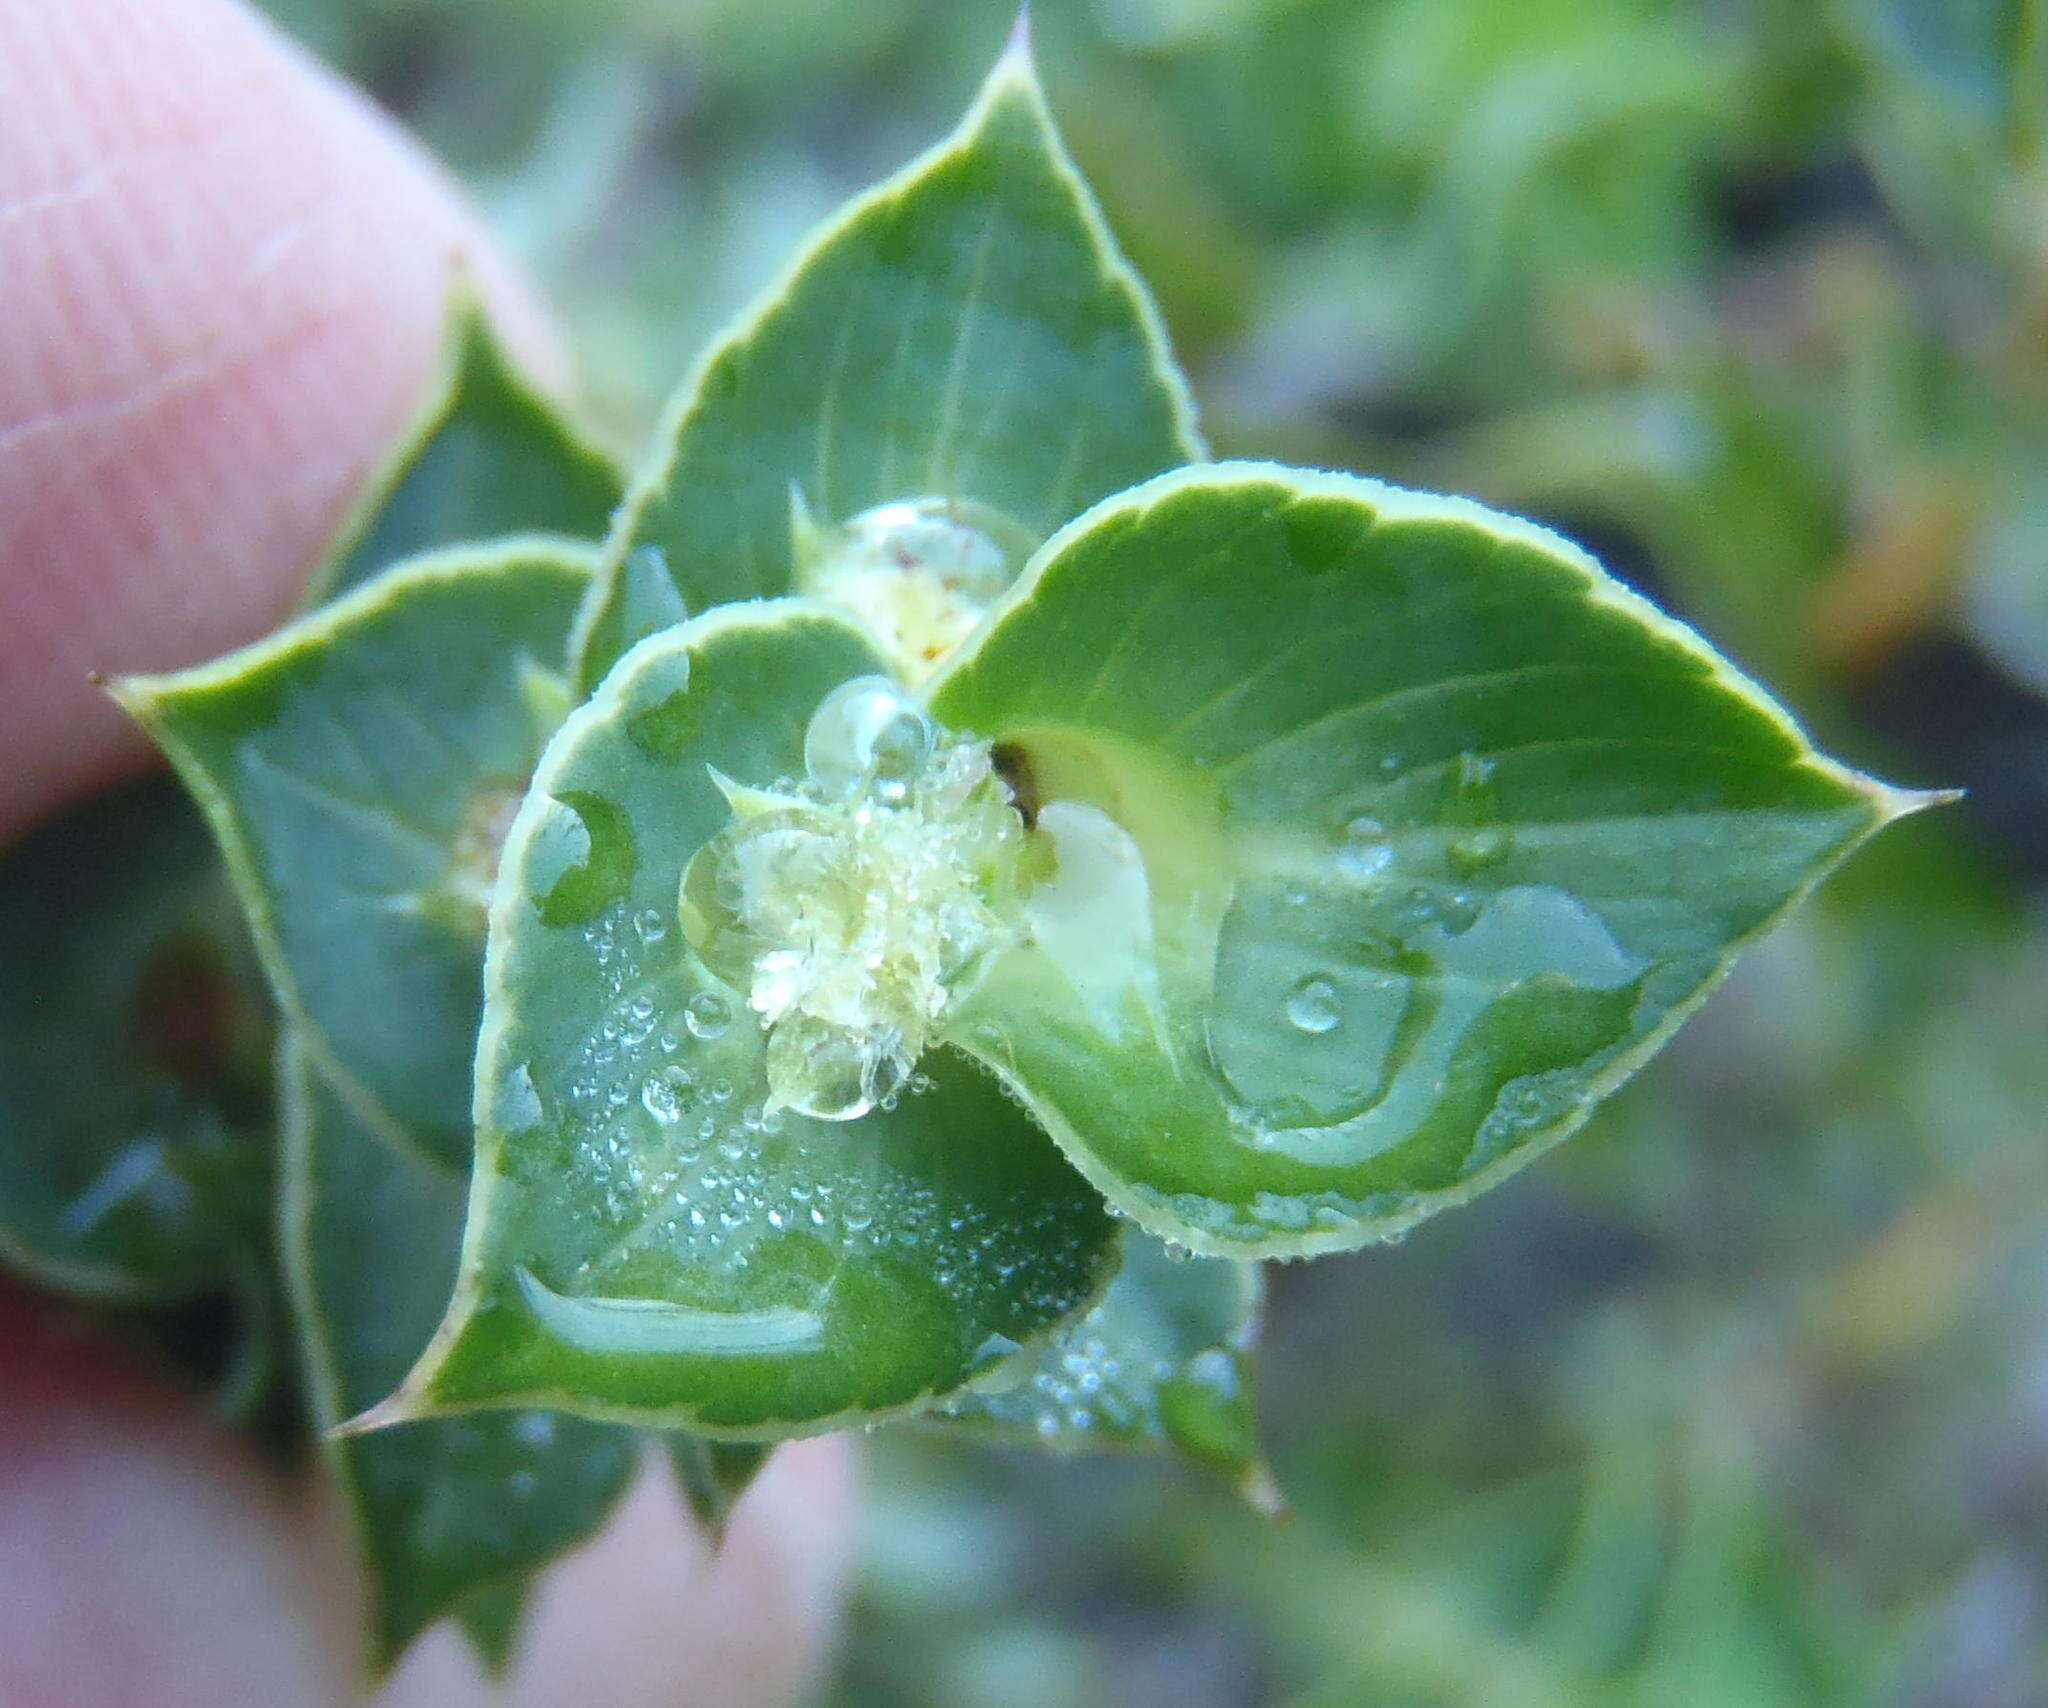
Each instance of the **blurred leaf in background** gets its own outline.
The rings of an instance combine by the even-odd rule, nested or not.
[[[1556,1160],[1405,1244],[1274,1276],[1262,1408],[1298,1524],[1274,1529],[1204,1482],[1136,1459],[1054,1461],[911,1432],[877,1439],[865,1568],[836,1702],[1018,1708],[1095,1704],[1910,1704],[2034,1708],[2048,1690],[2048,918],[2048,6],[2008,0],[1038,0],[1033,15],[1055,106],[1133,261],[1154,285],[1219,450],[1313,461],[1534,510],[1693,618],[1792,701],[1831,751],[1908,784],[1968,786],[1966,807],[1901,828],[1764,948],[1671,1050]],[[557,301],[616,442],[637,445],[686,360],[835,203],[941,132],[1011,23],[1004,2],[749,0],[271,0],[282,21],[396,109],[460,169]]]

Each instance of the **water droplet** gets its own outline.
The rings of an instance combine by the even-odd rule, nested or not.
[[[667,923],[660,911],[652,908],[641,911],[635,916],[635,931],[643,942],[651,945],[662,940],[667,933]]]
[[[1312,976],[1302,981],[1289,996],[1286,1009],[1289,1022],[1300,1031],[1310,1034],[1327,1033],[1337,1026],[1341,1018],[1341,1005],[1337,990],[1330,980],[1321,976]]]
[[[691,1083],[689,1075],[681,1069],[669,1068],[649,1077],[642,1087],[641,1101],[648,1114],[665,1126],[678,1120],[684,1111],[686,1096]]]
[[[844,683],[821,702],[805,731],[804,757],[809,779],[829,796],[848,796],[872,783],[877,798],[890,805],[901,803],[933,746],[933,728],[919,707],[894,683],[884,676],[866,676]]]
[[[1507,831],[1497,826],[1479,828],[1455,837],[1447,844],[1446,855],[1453,868],[1467,875],[1498,863],[1506,857],[1511,846]]]
[[[718,992],[708,990],[697,993],[690,999],[685,1008],[685,1023],[692,1035],[700,1039],[712,1040],[721,1036],[728,1030],[732,1016],[731,1004]]]
[[[854,1120],[868,1113],[877,1101],[876,1063],[871,1055],[872,1045],[865,1035],[800,1014],[791,1016],[773,1029],[768,1046],[767,1071],[781,1099],[800,1114],[831,1121]],[[908,1064],[904,1064],[896,1083],[907,1076]]]
[[[1335,862],[1339,873],[1347,879],[1356,882],[1366,882],[1384,873],[1394,860],[1395,851],[1384,826],[1374,818],[1361,815],[1350,820],[1344,828]]]
[[[1453,936],[1461,935],[1473,928],[1480,917],[1483,905],[1481,900],[1469,892],[1458,889],[1443,896],[1437,908],[1437,921],[1446,933]]]

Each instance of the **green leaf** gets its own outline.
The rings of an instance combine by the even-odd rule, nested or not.
[[[475,1591],[458,1607],[456,1618],[487,1673],[493,1679],[504,1679],[515,1660],[529,1600],[529,1581],[515,1578]]]
[[[1256,1440],[1250,1365],[1264,1297],[1259,1270],[1251,1265],[1179,1254],[1134,1229],[1125,1230],[1120,1271],[1099,1303],[1037,1347],[946,1402],[934,1417],[1032,1442],[1063,1454],[1101,1447],[1177,1453],[1225,1474],[1262,1505],[1272,1502],[1272,1492]]]
[[[665,573],[689,609],[792,590],[802,584],[791,495],[819,526],[834,528],[885,504],[932,498],[992,511],[1036,541],[1108,493],[1202,455],[1190,405],[1148,296],[1123,261],[1057,137],[1022,39],[1001,59],[959,128],[942,143],[847,208],[805,248],[777,286],[711,351],[672,409],[659,456],[634,485],[580,628],[579,679],[588,687],[635,641],[665,624],[646,597],[646,582]]]
[[[684,866],[733,816],[712,767],[739,796],[803,770],[806,722],[828,691],[878,665],[863,635],[831,610],[788,601],[726,607],[640,644],[551,742],[508,839],[492,919],[478,1079],[477,1157],[460,1288],[431,1351],[375,1422],[479,1405],[554,1403],[605,1416],[741,1439],[809,1433],[918,1406],[1086,1303],[1104,1276],[1112,1228],[1096,1196],[984,1074],[950,1051],[927,1061],[932,1088],[854,1120],[824,1121],[765,1106],[765,1039],[743,997],[713,980],[677,922]]]
[[[716,1543],[721,1544],[734,1508],[772,1453],[771,1443],[713,1441],[674,1433],[667,1437],[667,1446],[678,1483],[694,1515]]]
[[[629,1432],[538,1409],[414,1424],[372,1436],[336,1439],[330,1448],[369,1578],[373,1662],[388,1667],[424,1629],[452,1613],[483,1622],[490,1652],[507,1609],[503,1595],[483,1606],[476,1597],[530,1573],[596,1529],[636,1468],[638,1444]],[[280,1068],[285,1127],[282,1238],[315,1424],[329,1429],[389,1391],[429,1340],[455,1275],[464,1195],[459,1176],[389,1144],[322,1080],[305,1051],[287,1047]]]
[[[43,1283],[107,1300],[169,1302],[228,1282],[249,1264],[267,1215],[270,1007],[201,818],[169,779],[157,778],[125,787],[66,814],[0,856],[0,1258]]]
[[[1920,803],[1822,759],[1757,687],[1555,535],[1477,506],[1345,477],[1241,463],[1179,472],[1102,505],[1048,544],[970,653],[931,692],[940,720],[1001,744],[1063,880],[1039,892],[1039,939],[990,972],[951,1032],[1022,1094],[1076,1164],[1124,1211],[1158,1234],[1216,1254],[1308,1254],[1385,1237],[1497,1180],[1567,1134],[1703,1000],[1734,956],[1879,825]]]
[[[387,1132],[459,1167],[470,1149],[469,1073],[480,998],[484,918],[499,842],[541,746],[567,708],[559,673],[567,627],[587,578],[587,558],[568,546],[531,540],[436,555],[399,568],[265,641],[194,671],[117,683],[115,693],[160,743],[213,823],[279,1001],[332,1082]]]
[[[346,592],[403,559],[484,540],[533,532],[592,542],[604,538],[621,493],[622,478],[609,457],[583,439],[513,365],[500,347],[470,286],[458,289],[443,368],[432,395],[367,488],[308,589],[309,606]]]

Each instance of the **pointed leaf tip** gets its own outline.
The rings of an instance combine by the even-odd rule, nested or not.
[[[997,63],[999,68],[1015,66],[1028,70],[1033,69],[1034,47],[1032,20],[1028,0],[1020,5]]]
[[[413,1408],[410,1393],[401,1389],[362,1412],[331,1426],[326,1432],[327,1439],[337,1440],[365,1435],[399,1424],[417,1420],[423,1414]]]
[[[1156,308],[1115,247],[1101,213],[1060,143],[1032,62],[1028,16],[1023,13],[959,126],[902,170],[853,201],[809,240],[777,283],[705,355],[669,412],[663,443],[631,490],[575,639],[578,680],[590,688],[639,640],[678,620],[654,595],[693,610],[815,586],[809,550],[888,508],[942,495],[1003,521],[1005,532],[1040,541],[1099,499],[1203,455],[1186,386],[1172,362]],[[792,527],[792,486],[812,527]]]
[[[1822,758],[1763,691],[1556,536],[1469,503],[1275,465],[1222,463],[1175,472],[1097,507],[1045,546],[928,700],[941,723],[1017,748],[1051,806],[1068,799],[1132,846],[1153,929],[1114,957],[1046,932],[991,973],[956,1023],[970,1052],[997,1040],[1003,1068],[1079,1168],[1123,1211],[1158,1236],[1216,1255],[1309,1255],[1378,1241],[1475,1194],[1560,1140],[1661,1045],[1749,943],[1891,816],[1928,804]],[[1079,1047],[1075,993],[1101,987],[1106,964],[1125,992]]]
[[[1881,822],[1887,824],[1929,809],[1961,803],[1967,798],[1968,791],[1962,788],[1914,789],[1879,783],[1879,806],[1882,816]]]

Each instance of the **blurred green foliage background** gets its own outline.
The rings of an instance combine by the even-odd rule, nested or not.
[[[1538,513],[1689,617],[1792,701],[1832,750],[1904,784],[1967,786],[1969,802],[1893,830],[1751,960],[1674,1047],[1557,1157],[1403,1245],[1277,1273],[1264,1411],[1297,1520],[1273,1528],[1215,1491],[1146,1464],[1042,1462],[900,1434],[878,1437],[861,1575],[832,1703],[968,1708],[1561,1705],[2030,1707],[2048,1701],[2048,529],[2048,4],[2041,0],[1038,0],[1036,34],[1057,111],[1185,355],[1218,450],[1357,469]],[[697,347],[762,284],[809,225],[948,126],[1010,27],[1001,0],[269,0],[282,22],[412,124],[463,176],[556,300],[613,435],[633,444]]]

